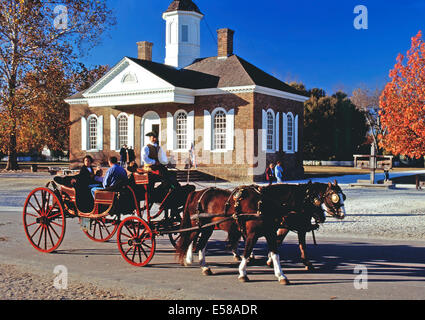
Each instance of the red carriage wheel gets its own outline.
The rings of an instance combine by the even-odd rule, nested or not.
[[[141,267],[147,265],[153,258],[155,251],[155,236],[146,222],[142,219],[138,217],[128,217],[120,225],[117,232],[117,239],[119,251],[124,259],[129,263],[135,266]]]
[[[99,242],[105,242],[111,239],[114,235],[118,229],[119,223],[115,220],[104,218],[98,219],[91,219],[90,224],[90,230],[83,230],[87,237],[94,241]]]
[[[63,208],[58,198],[53,191],[47,188],[39,188],[32,191],[27,198],[23,210],[23,222],[26,235],[32,246],[37,250],[44,253],[50,253],[56,250],[62,242],[64,237],[66,226],[66,222]]]

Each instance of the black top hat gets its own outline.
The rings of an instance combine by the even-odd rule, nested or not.
[[[147,137],[151,137],[152,136],[156,138],[158,138],[158,135],[154,132],[150,132],[146,134]]]

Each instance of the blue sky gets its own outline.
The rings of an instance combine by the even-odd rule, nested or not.
[[[215,38],[217,29],[227,27],[235,30],[234,52],[265,71],[286,82],[294,81],[303,82],[308,88],[319,87],[331,94],[340,88],[349,93],[361,84],[365,84],[373,88],[384,85],[388,79],[389,70],[394,66],[398,53],[405,53],[410,47],[410,39],[420,30],[425,31],[425,0],[301,0],[295,1],[283,0],[265,1],[243,0],[194,0],[205,16],[201,26],[201,57],[215,56],[217,51]],[[154,61],[163,63],[165,56],[165,22],[161,16],[172,0],[108,0],[110,7],[116,12],[117,24],[101,44],[91,51],[89,55],[81,60],[88,65],[105,64],[112,66],[126,56],[137,57],[136,41],[154,41],[153,56]],[[368,30],[355,30],[353,23],[356,16],[353,9],[358,5],[365,5],[368,10]]]

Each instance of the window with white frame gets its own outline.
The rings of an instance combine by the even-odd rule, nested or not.
[[[118,142],[118,149],[125,145],[128,145],[128,117],[125,115],[120,115],[117,120],[117,124]]]
[[[188,132],[187,127],[188,127],[187,122],[188,118],[186,112],[182,111],[177,114],[176,119],[176,147],[178,150],[182,150],[187,149],[187,136]]]
[[[267,114],[267,150],[274,150],[275,142],[274,144],[275,138],[275,122],[273,113],[270,111],[268,111]]]
[[[226,148],[226,134],[227,130],[226,125],[226,114],[224,111],[220,110],[215,113],[213,120],[213,149],[216,150],[225,150]]]
[[[98,121],[96,117],[91,115],[88,119],[88,135],[87,133],[88,138],[88,142],[87,149],[90,150],[96,150],[98,145]]]
[[[287,116],[287,151],[292,152],[294,151],[294,118],[292,114],[290,112]]]

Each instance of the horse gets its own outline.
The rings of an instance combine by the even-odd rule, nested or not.
[[[306,185],[307,189],[306,193],[307,200],[315,206],[322,208],[323,212],[329,216],[341,220],[345,219],[346,213],[344,203],[346,197],[335,179],[334,184],[328,183],[312,183],[311,181]],[[316,269],[307,257],[306,248],[306,233],[313,230],[307,230],[303,228],[292,228],[288,225],[282,225],[277,234],[278,240],[278,246],[279,248],[290,231],[296,232],[298,236],[299,247],[301,256],[301,261],[304,265],[306,270],[313,271]],[[316,225],[318,225],[325,222],[325,217],[316,219]],[[267,262],[267,266],[272,266],[272,260],[270,256]]]
[[[200,254],[200,264],[203,274],[208,275],[212,273],[210,269],[205,263],[205,248],[214,228],[214,223],[218,224],[219,229],[227,231],[232,247],[236,247],[242,234],[245,239],[245,247],[243,257],[239,267],[239,280],[243,282],[249,281],[246,272],[247,261],[259,237],[265,237],[271,253],[275,274],[281,284],[289,285],[289,281],[282,271],[277,244],[277,230],[282,223],[289,223],[293,225],[303,225],[307,223],[311,226],[312,212],[319,212],[323,216],[322,208],[306,202],[306,185],[276,185],[263,188],[255,185],[238,187],[232,192],[216,189],[208,189],[191,193],[187,200],[183,215],[182,228],[199,226],[199,230],[183,234],[177,246],[177,254],[181,264],[186,265],[191,263],[193,243],[201,233],[197,246]]]
[[[187,198],[183,213],[181,228],[187,228],[199,226],[199,230],[195,230],[191,232],[182,232],[176,247],[176,253],[181,264],[185,266],[191,265],[193,261],[193,248],[199,252],[199,262],[203,275],[212,275],[211,269],[206,265],[205,258],[205,251],[208,239],[210,238],[215,228],[225,231],[230,235],[228,241],[235,253],[241,234],[234,222],[233,218],[229,219],[231,216],[223,214],[225,210],[226,204],[231,194],[230,191],[213,187],[199,191],[191,192]],[[214,214],[206,214],[202,215],[200,214],[210,212]],[[209,226],[204,226],[209,223]]]

